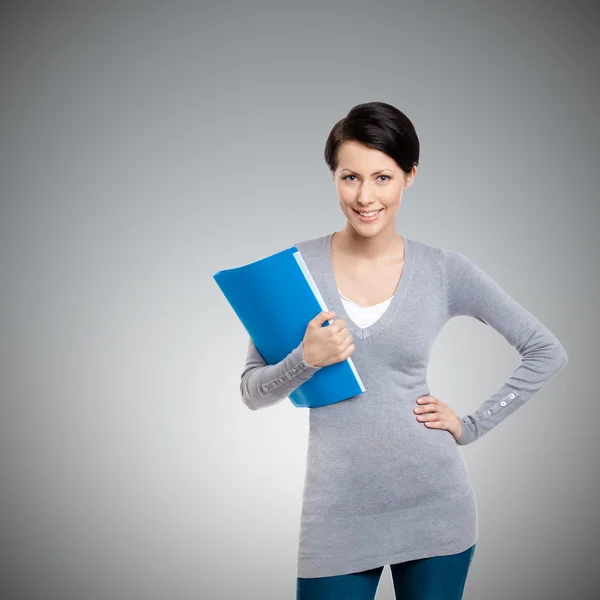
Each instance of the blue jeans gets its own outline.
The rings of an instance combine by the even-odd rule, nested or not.
[[[475,549],[476,544],[463,552],[456,554],[418,559],[390,565],[396,600],[461,600],[468,572]],[[374,600],[382,571],[384,567],[380,566],[366,571],[335,576],[311,578],[297,578],[296,600]]]

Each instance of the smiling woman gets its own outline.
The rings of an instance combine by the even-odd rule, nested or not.
[[[432,245],[396,232],[396,218],[404,191],[414,183],[419,157],[419,143],[412,124],[404,114],[390,105],[378,102],[355,106],[331,131],[324,150],[346,222],[342,230],[292,244],[300,251],[328,309],[336,317],[325,327],[309,324],[301,344],[278,365],[267,365],[250,338],[241,384],[245,404],[255,410],[274,405],[321,369],[350,356],[366,387],[362,394],[310,411],[308,448],[297,563],[297,600],[347,597],[350,589],[354,600],[373,600],[384,564],[390,565],[397,598],[460,600],[479,533],[476,497],[460,447],[476,442],[525,404],[567,364],[567,353],[555,335],[468,257],[454,250]],[[506,381],[474,411],[459,418],[446,401],[431,395],[426,372],[435,340],[450,318],[465,314],[498,331],[521,355],[521,362]],[[283,385],[276,392],[262,389],[261,381],[280,377]],[[289,375],[291,366],[301,364],[298,375]]]
[[[341,237],[348,240],[348,245],[353,244],[357,253],[372,257],[381,255],[384,248],[395,236],[395,217],[401,203],[403,192],[410,187],[416,175],[419,160],[420,144],[413,125],[406,115],[391,105],[379,102],[355,106],[345,118],[337,122],[332,129],[326,142],[324,156],[335,183],[342,211],[348,220],[348,224]],[[361,223],[374,226],[353,231],[355,223],[359,227]],[[373,243],[363,240],[364,236],[378,239]]]

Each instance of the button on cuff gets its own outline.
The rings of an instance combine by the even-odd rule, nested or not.
[[[481,420],[485,420],[489,416],[496,413],[500,410],[505,407],[516,398],[520,396],[520,394],[517,390],[504,396],[504,398],[494,406],[487,409],[481,418]]]

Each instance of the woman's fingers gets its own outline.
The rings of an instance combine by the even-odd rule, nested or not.
[[[414,409],[414,410],[417,414],[429,412],[433,412],[435,410],[439,410],[441,409],[440,405],[434,403],[430,403],[430,404],[419,405],[419,406]]]

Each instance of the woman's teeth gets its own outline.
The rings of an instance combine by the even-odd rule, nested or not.
[[[363,212],[355,211],[359,215],[359,219],[363,222],[366,223],[370,223],[375,222],[378,218],[379,213],[384,209],[379,209],[378,211],[370,212],[367,213]]]

